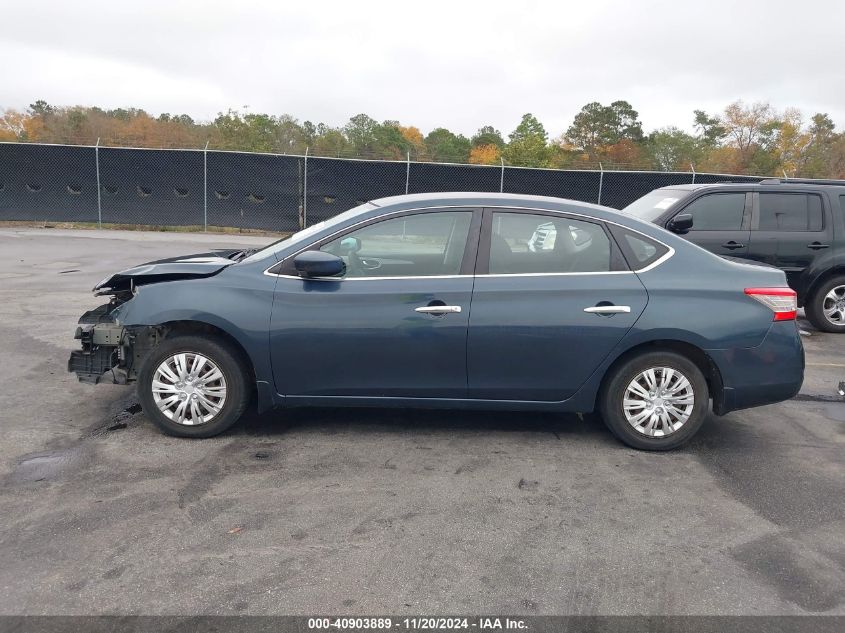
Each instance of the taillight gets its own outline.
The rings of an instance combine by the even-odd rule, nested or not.
[[[780,321],[795,320],[797,312],[797,295],[795,291],[787,287],[766,287],[762,288],[746,288],[744,293],[770,308],[774,313],[773,321]]]

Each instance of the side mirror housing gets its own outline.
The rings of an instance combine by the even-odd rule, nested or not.
[[[694,219],[691,214],[679,214],[669,221],[667,228],[671,231],[679,234],[683,234],[689,231],[693,226]]]
[[[305,251],[295,256],[294,261],[294,266],[296,270],[304,278],[327,277],[341,275],[345,272],[346,266],[343,260],[339,257],[335,255],[321,251]]]

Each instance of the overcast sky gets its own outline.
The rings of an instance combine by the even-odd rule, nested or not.
[[[469,135],[482,125],[491,123],[507,135],[526,111],[536,114],[553,138],[563,133],[580,107],[590,101],[628,100],[640,114],[646,130],[669,125],[690,129],[694,108],[717,112],[734,99],[770,101],[775,108],[800,107],[808,116],[817,111],[828,112],[841,130],[845,125],[845,0],[723,0],[530,2],[508,1],[345,2],[242,0],[217,3],[170,0],[86,2],[43,0],[37,3],[0,0],[3,27],[0,39],[0,108],[23,108],[40,97],[55,105],[135,106],[153,113],[186,113],[202,121],[230,108],[289,115],[338,126],[358,112],[419,127],[426,133],[438,125]]]

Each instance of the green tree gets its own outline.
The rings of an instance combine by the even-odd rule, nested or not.
[[[688,171],[698,160],[702,153],[699,140],[693,136],[675,127],[667,127],[652,132],[647,138],[647,146],[653,160],[655,168],[667,171]]]
[[[361,113],[352,117],[344,128],[344,132],[353,149],[359,154],[366,154],[372,152],[376,138],[375,131],[378,125],[377,121],[365,114]]]
[[[593,159],[597,158],[602,148],[616,144],[626,140],[638,143],[643,140],[642,126],[638,118],[638,113],[627,101],[619,100],[605,106],[598,102],[587,103],[576,116],[565,134],[565,141],[577,149],[584,151]]]
[[[471,145],[470,141],[462,135],[457,135],[445,128],[436,128],[429,133],[425,138],[425,144],[432,160],[442,162],[464,163],[468,162]]]
[[[694,110],[694,128],[698,131],[700,140],[706,145],[711,147],[716,145],[723,139],[727,132],[718,116],[711,116],[702,110]]]
[[[504,160],[513,166],[526,166],[543,167],[548,166],[550,153],[547,143],[548,136],[544,127],[532,113],[525,113],[522,118],[521,122],[509,136],[509,142],[503,153]]]
[[[492,126],[482,126],[471,139],[471,143],[472,147],[477,147],[482,146],[493,145],[501,150],[505,144],[504,140],[500,132]]]

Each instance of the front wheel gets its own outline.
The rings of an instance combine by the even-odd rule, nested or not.
[[[805,310],[808,319],[817,329],[827,332],[840,333],[845,332],[845,276],[836,276],[823,283],[820,287],[815,290],[806,303]]]
[[[220,434],[237,422],[248,404],[247,369],[236,350],[224,342],[199,336],[178,336],[166,339],[152,351],[145,361],[138,375],[138,393],[144,412],[160,429],[171,435],[182,437],[205,438]]]
[[[705,419],[709,408],[709,394],[706,379],[694,363],[677,353],[659,351],[643,353],[628,360],[613,370],[600,397],[600,408],[603,420],[617,438],[633,448],[649,450],[668,450],[678,447],[687,441],[699,430]]]

